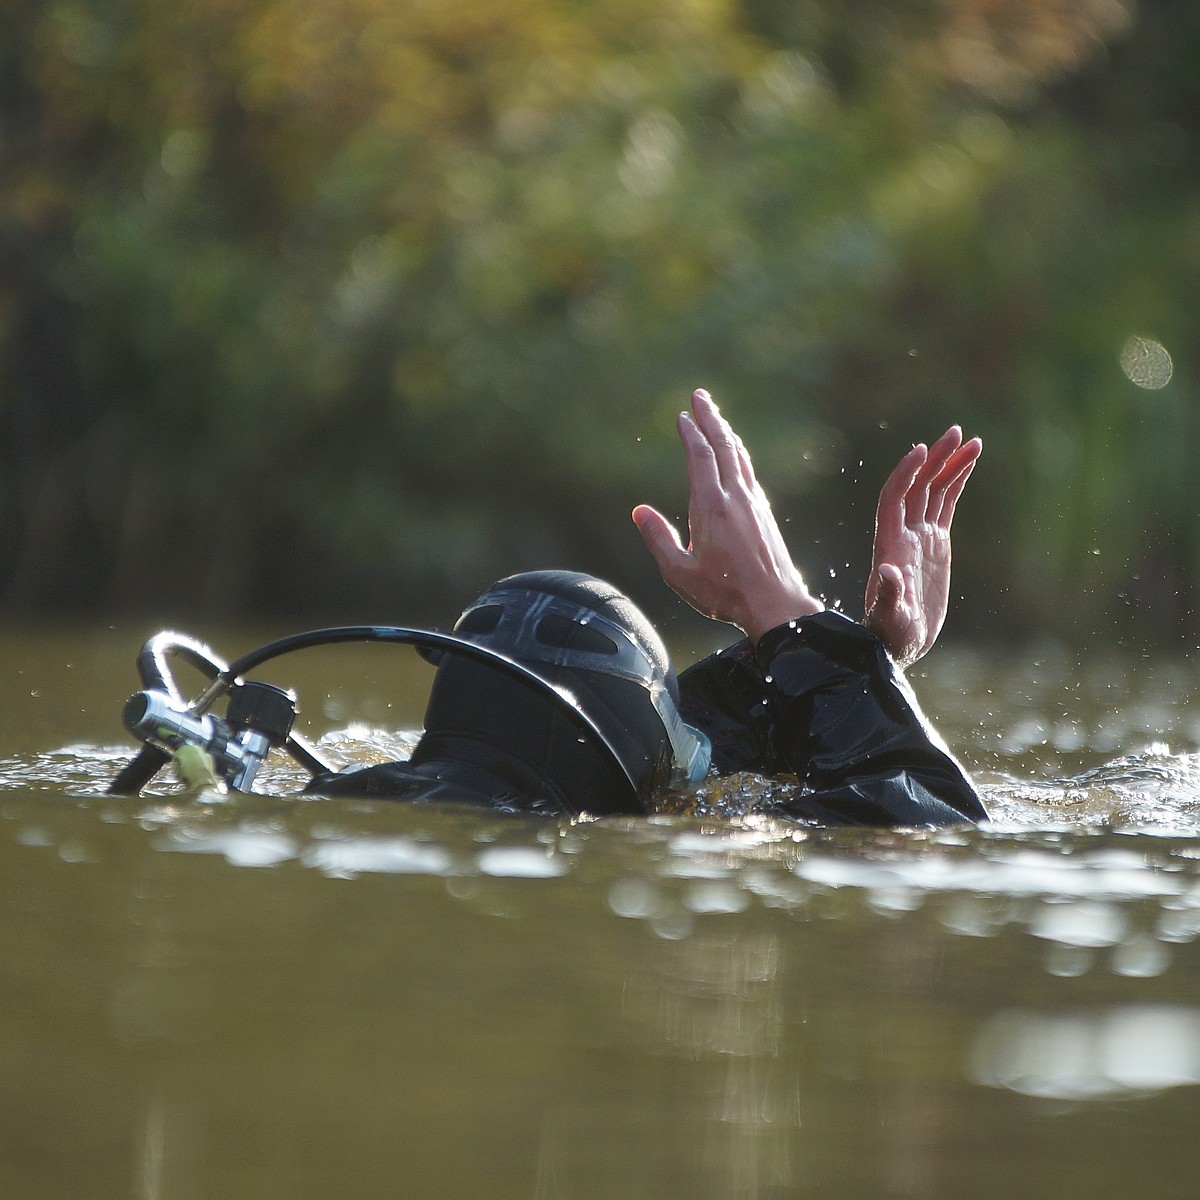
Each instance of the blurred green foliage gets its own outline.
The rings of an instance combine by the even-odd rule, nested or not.
[[[1200,8],[1179,0],[976,0],[605,0],[2,0],[8,34],[0,48],[0,542],[8,610],[318,612],[344,619],[442,618],[498,573],[552,564],[596,571],[633,590],[653,614],[672,611],[627,515],[643,499],[681,515],[687,497],[673,419],[694,385],[710,388],[745,435],[802,566],[829,596],[858,611],[877,485],[905,447],[959,420],[988,446],[959,512],[956,633],[1192,637],[1200,582],[1200,509],[1189,488],[1197,443],[1193,312],[1200,268]]]

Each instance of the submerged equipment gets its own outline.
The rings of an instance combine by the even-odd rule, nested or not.
[[[376,641],[412,645],[438,668],[426,713],[425,730],[412,762],[453,763],[457,754],[479,761],[480,748],[496,757],[511,753],[542,772],[552,791],[580,788],[580,808],[614,812],[643,810],[656,790],[705,778],[711,753],[707,738],[681,721],[674,675],[656,633],[636,608],[617,591],[591,577],[562,572],[535,572],[501,581],[464,611],[454,633],[395,626],[348,626],[319,629],[273,641],[228,664],[196,638],[165,630],[144,645],[136,664],[144,688],[125,702],[123,725],[144,747],[109,786],[112,794],[138,793],[170,760],[191,760],[194,779],[198,753],[226,786],[249,792],[271,749],[282,749],[314,776],[338,769],[292,728],[298,707],[293,692],[246,677],[269,661],[298,650],[339,643]],[[195,699],[185,699],[170,666],[179,657],[210,680]],[[632,791],[629,802],[602,800],[596,790],[612,781]],[[224,716],[212,711],[224,700]]]

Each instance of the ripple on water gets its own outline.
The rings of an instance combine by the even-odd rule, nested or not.
[[[330,838],[306,849],[298,856],[302,863],[331,876],[348,877],[361,873],[407,874],[444,874],[452,869],[455,859],[445,848],[404,837],[349,837],[340,839]]]
[[[1200,807],[1197,755],[1173,755],[1161,747],[1123,757],[1056,785],[1023,782],[1023,793],[1079,797],[1075,809],[1092,814],[1076,824],[1062,822],[1063,806],[1026,804],[1023,817],[1035,812],[1041,823],[1014,818],[1016,804],[991,827],[916,833],[813,830],[762,817],[717,815],[709,810],[746,807],[762,783],[768,801],[779,786],[739,775],[703,790],[700,815],[658,814],[641,820],[564,822],[402,807],[384,803],[184,794],[164,776],[160,790],[145,797],[94,802],[128,752],[122,748],[72,744],[52,753],[2,762],[4,786],[16,800],[14,838],[29,849],[50,848],[66,862],[95,859],[88,832],[66,818],[70,805],[49,805],[34,796],[48,790],[75,796],[97,822],[145,830],[160,852],[218,855],[234,867],[265,869],[289,864],[341,879],[363,874],[509,880],[512,885],[600,872],[605,906],[618,916],[646,922],[660,937],[687,937],[697,921],[720,920],[755,908],[798,912],[837,894],[878,918],[897,920],[933,901],[932,916],[948,933],[988,938],[1014,926],[1046,944],[1045,967],[1051,974],[1076,975],[1092,969],[1101,953],[1114,975],[1147,979],[1170,969],[1172,947],[1200,938],[1200,854],[1189,839]],[[340,751],[365,738],[365,755],[393,754],[412,737],[347,730],[334,738]],[[1103,831],[1097,811],[1152,814],[1135,832]],[[300,786],[302,773],[285,764],[278,775],[280,793]],[[466,882],[454,884],[450,894],[473,895]]]
[[[1124,754],[1066,777],[1043,779],[1018,778],[1002,774],[984,784],[984,795],[995,820],[1025,828],[1057,824],[1064,827],[1099,827],[1194,835],[1200,831],[1200,754],[1174,752],[1160,743],[1151,743],[1147,749],[1134,754]]]
[[[491,847],[479,853],[476,860],[479,870],[488,876],[530,879],[554,878],[566,874],[569,868],[568,862],[560,856],[548,852],[543,848],[507,845]]]
[[[977,1083],[1040,1098],[1067,1101],[1115,1099],[1151,1094],[1175,1087],[1200,1084],[1200,1008],[1171,1005],[1128,1005],[1059,1013],[1014,1009],[1001,1010],[986,1022],[975,1040],[970,1073]]]
[[[1145,750],[1123,754],[1070,775],[1020,775],[980,772],[980,783],[994,820],[1005,826],[1133,829],[1193,835],[1200,832],[1200,754],[1171,751],[1165,744],[1151,741]],[[103,794],[121,766],[131,758],[130,746],[72,743],[44,753],[0,758],[0,791],[24,789],[60,791],[73,795]],[[667,796],[662,803],[662,816],[726,820],[742,819],[787,798],[796,784],[745,773],[709,780],[693,793]],[[417,734],[351,725],[325,734],[319,744],[341,761],[363,765],[409,755]],[[258,791],[281,796],[299,791],[308,776],[285,756],[272,755],[259,776]],[[1004,735],[1026,750],[1045,730],[1040,716],[1015,713]],[[170,770],[163,770],[146,790],[147,795],[173,795],[180,790]],[[1093,729],[1086,743],[1092,751],[1098,731]]]
[[[158,849],[189,853],[222,855],[231,865],[245,867],[270,867],[296,858],[300,845],[294,838],[273,832],[239,827],[211,832],[198,832],[184,826],[171,828],[156,844]]]

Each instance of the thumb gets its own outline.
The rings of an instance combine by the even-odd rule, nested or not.
[[[647,548],[665,579],[672,573],[686,554],[677,530],[661,513],[647,505],[639,505],[632,511],[632,518]]]
[[[904,581],[902,572],[895,564],[883,563],[877,569],[875,597],[872,607],[872,614],[879,608],[885,612],[895,612],[901,605],[904,593]]]

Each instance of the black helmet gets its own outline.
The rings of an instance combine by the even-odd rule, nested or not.
[[[660,637],[639,609],[620,590],[589,575],[541,570],[513,576],[496,583],[466,609],[455,626],[456,635],[520,662],[567,694],[563,702],[481,662],[451,653],[441,658],[426,712],[425,733],[412,759],[414,765],[463,762],[495,771],[507,780],[524,779],[536,807],[597,814],[645,811],[653,795],[673,781],[700,780],[707,772],[710,751],[706,737],[684,724],[678,712],[678,685]],[[604,735],[607,746],[585,733],[568,708],[576,704]]]

